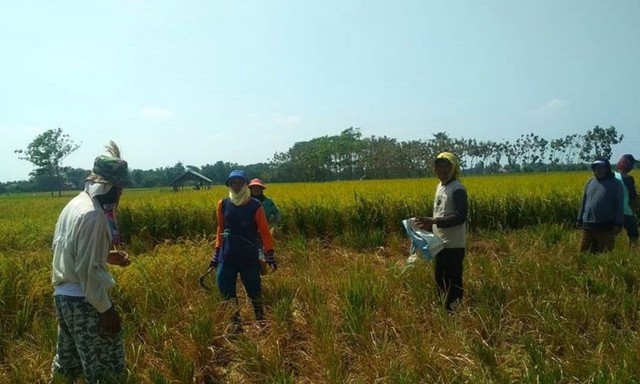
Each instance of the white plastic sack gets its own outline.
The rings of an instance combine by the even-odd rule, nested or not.
[[[425,260],[429,261],[444,248],[446,242],[441,238],[430,232],[421,229],[416,223],[416,218],[410,218],[402,221],[402,223],[411,242],[410,253],[408,260],[409,263],[413,263],[416,259],[415,254],[420,254]]]

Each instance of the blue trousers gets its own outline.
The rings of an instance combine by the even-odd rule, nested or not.
[[[261,290],[261,280],[259,263],[257,258],[254,260],[238,262],[231,260],[226,260],[221,263],[216,270],[217,285],[223,297],[227,300],[234,300],[237,304],[237,294],[236,290],[237,276],[239,275],[253,307],[256,320],[264,320],[264,314]],[[239,313],[236,313],[234,320],[240,322]]]

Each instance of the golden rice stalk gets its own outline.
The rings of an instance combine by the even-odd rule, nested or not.
[[[112,156],[117,158],[121,158],[121,154],[120,149],[117,145],[113,140],[110,140],[109,144],[105,146],[106,151]]]

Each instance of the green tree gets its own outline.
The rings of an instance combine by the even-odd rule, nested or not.
[[[62,169],[61,164],[62,160],[79,148],[69,137],[69,135],[63,133],[61,128],[48,130],[37,136],[24,150],[20,149],[14,151],[19,154],[19,158],[33,163],[36,169],[29,174],[32,176],[38,176],[45,175],[52,180],[54,180],[58,190],[58,196],[61,196],[62,183],[61,174]],[[53,197],[53,189],[51,193]]]
[[[381,179],[400,178],[404,177],[403,159],[400,155],[401,153],[401,148],[396,139],[385,136],[379,137],[373,136],[365,140],[366,146],[362,158],[362,164],[367,178],[376,179]]]
[[[200,167],[200,173],[209,178],[215,183],[224,184],[230,172],[235,169],[239,169],[242,167],[236,163],[225,162],[221,161],[217,161],[214,165],[208,164]]]
[[[84,180],[91,171],[81,168],[65,167],[61,169],[61,174],[64,175],[64,184],[68,189],[72,189],[81,190],[84,188]]]
[[[613,125],[606,129],[597,125],[591,130],[590,130],[582,137],[583,141],[583,145],[580,152],[580,158],[585,162],[591,162],[595,157],[600,156],[610,159],[612,154],[612,146],[621,142],[623,138],[622,134],[618,134],[616,129]]]

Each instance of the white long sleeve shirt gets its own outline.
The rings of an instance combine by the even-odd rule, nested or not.
[[[52,284],[57,288],[67,286],[74,290],[74,286],[79,286],[79,290],[75,289],[100,313],[107,311],[112,305],[107,292],[108,288],[115,286],[115,281],[107,270],[106,263],[110,248],[111,240],[108,223],[102,208],[98,201],[92,198],[86,189],[70,201],[62,211],[57,222],[53,240]],[[56,294],[64,294],[57,291]]]

